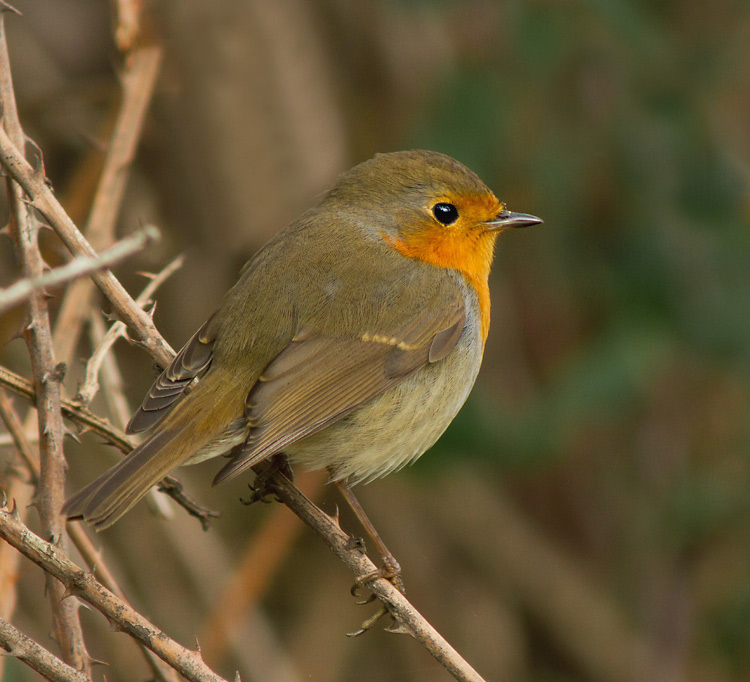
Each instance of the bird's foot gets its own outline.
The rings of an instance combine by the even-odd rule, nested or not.
[[[383,616],[391,614],[385,604],[381,604],[377,611],[370,617],[363,622],[358,630],[346,634],[349,637],[357,637],[372,629]],[[367,602],[359,602],[362,603],[369,603]]]
[[[404,595],[405,589],[401,575],[401,567],[395,558],[392,554],[388,554],[382,557],[383,565],[379,568],[360,576],[356,580],[355,587],[359,586],[363,586],[375,580],[382,578],[386,579],[390,582]]]
[[[256,502],[271,503],[269,497],[274,495],[271,483],[271,478],[277,473],[281,473],[293,482],[294,478],[293,472],[290,466],[288,457],[283,453],[279,453],[267,460],[253,467],[256,477],[252,484],[248,486],[251,492],[248,498],[244,499],[240,498],[241,503],[248,506]]]
[[[389,554],[383,558],[383,566],[368,573],[359,576],[351,589],[351,595],[358,598],[360,589],[375,580],[383,578],[391,582],[403,595],[404,591],[404,585],[400,575],[401,571],[400,566],[394,557]],[[386,615],[391,615],[385,604],[381,604],[375,613],[363,622],[358,630],[347,634],[347,636],[354,637],[360,636],[372,628]],[[371,603],[377,599],[376,594],[372,593],[367,597],[357,601],[357,605],[365,605]],[[361,538],[352,538],[351,541],[364,551],[364,543]]]

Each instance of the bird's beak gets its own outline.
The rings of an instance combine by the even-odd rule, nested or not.
[[[488,230],[503,230],[512,227],[524,227],[543,223],[542,219],[532,215],[504,210],[493,219],[484,223]]]

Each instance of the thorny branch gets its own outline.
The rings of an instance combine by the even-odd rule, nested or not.
[[[61,399],[61,408],[63,415],[78,425],[103,437],[107,443],[116,447],[126,454],[130,452],[134,446],[126,434],[112,425],[109,421],[95,415],[77,401]],[[158,485],[159,490],[169,496],[189,513],[200,521],[205,530],[210,524],[211,520],[217,516],[215,512],[200,505],[186,495],[180,482],[174,476],[167,476]],[[36,394],[33,384],[27,380],[0,366],[0,386],[5,387],[16,393],[36,402]]]
[[[35,169],[25,160],[4,130],[0,127],[0,164],[8,173],[24,190],[32,206],[42,214],[72,254],[77,256],[96,257],[96,252],[67,214],[55,196],[45,177],[41,167]],[[134,341],[147,349],[159,364],[167,365],[174,352],[158,331],[149,315],[140,308],[115,276],[109,270],[93,272],[91,277],[112,306],[115,312],[130,328],[134,334]]]
[[[199,652],[185,648],[162,632],[125,602],[103,586],[93,575],[74,564],[54,545],[46,542],[34,534],[20,522],[13,511],[4,506],[0,510],[0,536],[28,558],[65,585],[68,594],[74,595],[93,606],[107,617],[114,626],[132,636],[189,680],[196,682],[226,682],[207,667]]]
[[[92,541],[81,524],[74,522],[68,522],[67,529],[71,540],[83,558],[89,568],[105,586],[120,598],[126,601],[124,594],[109,570],[100,553],[96,550]],[[0,415],[13,437],[13,441],[16,449],[26,463],[30,475],[35,482],[39,477],[39,465],[30,446],[24,436],[21,424],[11,402],[4,391],[0,391]],[[139,645],[146,660],[155,675],[160,682],[177,682],[174,670],[164,665],[161,661],[157,660],[153,653],[141,645]]]
[[[147,225],[140,231],[126,238],[106,251],[95,257],[85,257],[77,258],[65,265],[40,275],[23,279],[11,286],[0,290],[0,314],[31,297],[35,293],[47,287],[58,286],[75,279],[84,277],[96,271],[113,266],[157,241],[160,236],[157,229]]]
[[[0,647],[11,655],[27,664],[28,666],[53,682],[89,682],[88,676],[63,662],[47,650],[5,620],[0,618]]]
[[[58,538],[64,543],[65,520],[60,511],[64,499],[65,463],[62,444],[64,432],[60,403],[61,399],[60,373],[55,363],[47,302],[43,293],[37,290],[26,301],[26,322],[23,333],[29,353],[37,399],[37,413],[39,436],[40,468],[39,483],[36,490],[36,505],[39,511],[42,532],[47,538]],[[9,179],[7,183],[10,208],[10,232],[23,277],[34,279],[43,275],[44,265],[37,239],[39,225],[33,210],[27,205],[22,187]],[[76,604],[64,598],[62,584],[48,578],[47,588],[52,610],[54,635],[66,663],[89,675],[90,663],[84,642]],[[24,150],[25,136],[18,118],[5,36],[5,12],[0,12],[0,101],[3,113],[3,124],[0,128],[0,134],[15,151],[15,145]],[[18,162],[28,165],[22,155],[16,151]]]

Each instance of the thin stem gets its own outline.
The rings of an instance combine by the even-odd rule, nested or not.
[[[398,627],[391,630],[410,634],[426,648],[429,652],[454,678],[463,682],[485,682],[482,678],[417,610],[391,582],[383,578],[377,578],[366,585],[385,604],[398,623]],[[352,547],[351,537],[341,529],[337,519],[326,514],[308,499],[281,473],[275,473],[269,480],[269,484],[281,501],[285,504],[319,535],[339,559],[357,576],[373,574],[378,567],[359,549]]]
[[[95,251],[67,214],[55,196],[45,177],[42,168],[34,169],[19,152],[5,131],[0,127],[0,164],[7,172],[23,189],[32,204],[45,218],[58,235],[70,252],[77,256],[96,257]],[[109,270],[93,272],[92,279],[112,305],[115,312],[130,328],[134,334],[134,341],[145,348],[164,367],[174,355],[174,351],[157,330],[150,316],[139,307],[130,295]]]
[[[5,620],[0,618],[0,645],[8,654],[23,662],[31,668],[53,682],[89,682],[89,677],[85,674],[68,665]]]
[[[0,510],[0,536],[25,556],[65,585],[68,595],[74,595],[100,611],[117,628],[127,633],[141,643],[192,682],[227,682],[205,665],[200,652],[185,648],[156,627],[124,601],[107,589],[88,572],[82,569],[67,558],[56,545],[44,541],[23,525],[13,511],[3,506]]]
[[[29,351],[36,394],[39,435],[40,471],[36,500],[43,534],[47,537],[58,538],[63,548],[65,539],[65,520],[61,513],[63,501],[66,464],[63,451],[63,438],[64,430],[61,409],[61,378],[54,357],[47,301],[42,292],[36,291],[27,298],[26,307],[27,319],[23,334]],[[43,275],[44,264],[37,241],[38,229],[37,219],[26,202],[23,189],[10,179],[7,181],[10,207],[10,232],[14,242],[17,259],[23,276],[29,279],[37,279]],[[88,675],[90,671],[90,661],[86,650],[76,604],[64,599],[63,585],[47,577],[47,590],[52,610],[54,635],[66,663]],[[0,128],[0,133],[14,149],[25,149],[25,138],[17,114],[5,33],[5,13],[0,11],[0,101],[5,129]],[[26,163],[24,158],[17,152],[20,162]]]
[[[155,227],[145,226],[142,230],[122,240],[114,246],[95,257],[83,257],[77,258],[65,265],[40,275],[22,279],[11,286],[0,290],[0,313],[4,312],[29,298],[46,287],[58,286],[72,280],[84,277],[94,272],[111,266],[124,260],[158,240],[159,234]]]

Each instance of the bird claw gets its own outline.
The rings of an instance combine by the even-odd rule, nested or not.
[[[378,597],[372,592],[367,598],[355,602],[356,605],[365,605],[373,602]],[[350,594],[355,598],[359,598],[359,591],[362,586],[363,585],[356,581],[350,590]]]
[[[241,503],[248,506],[256,502],[270,503],[271,502],[268,498],[272,496],[277,499],[270,483],[273,476],[277,473],[281,473],[293,482],[294,478],[287,456],[283,453],[279,453],[266,462],[257,465],[252,469],[256,472],[256,477],[253,483],[248,486],[251,491],[249,498],[245,499],[240,498]]]
[[[365,585],[375,580],[382,578],[386,579],[390,582],[404,595],[405,589],[403,581],[401,578],[401,570],[400,566],[393,556],[389,555],[382,558],[383,560],[383,566],[368,573],[358,576],[354,587]]]
[[[378,610],[369,618],[363,622],[358,630],[347,634],[347,636],[352,638],[360,636],[374,627],[375,624],[384,616],[390,613],[385,604],[381,604]]]
[[[257,476],[256,478],[256,482],[247,485],[250,490],[250,495],[246,498],[239,498],[242,505],[249,506],[257,502],[261,502],[268,505],[272,501],[267,498],[272,494],[266,485],[267,480],[257,484]]]

